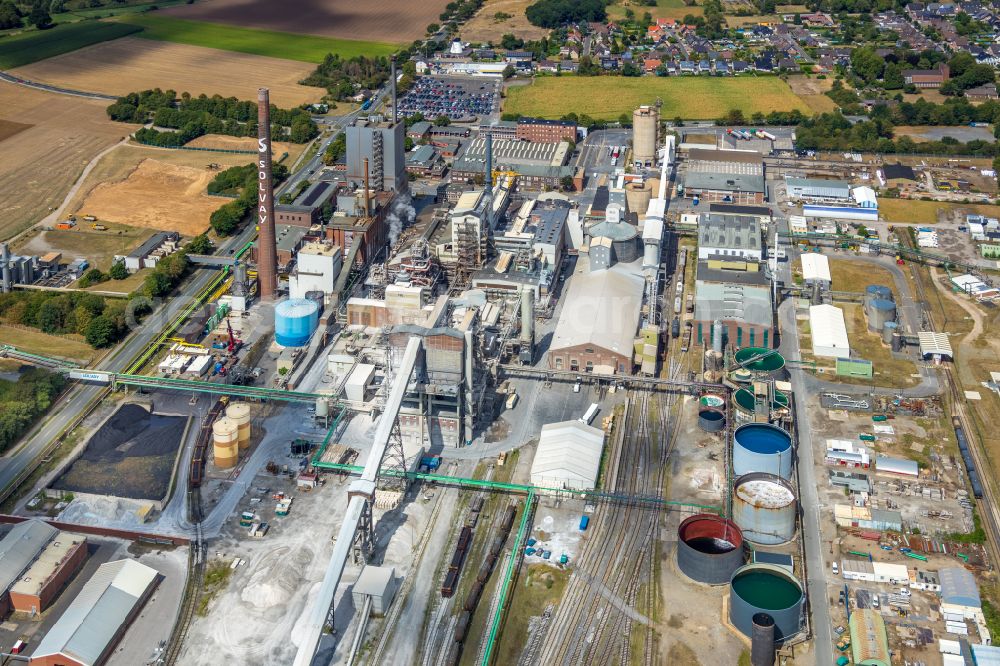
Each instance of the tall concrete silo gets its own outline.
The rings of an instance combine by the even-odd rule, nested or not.
[[[653,164],[656,157],[658,142],[659,110],[653,106],[641,106],[633,112],[633,161],[638,162]]]

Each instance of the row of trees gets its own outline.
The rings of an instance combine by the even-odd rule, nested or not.
[[[158,127],[174,130],[165,132],[151,128],[143,128],[136,132],[137,141],[163,147],[179,147],[203,134],[220,134],[232,136],[257,136],[257,103],[230,97],[200,95],[196,98],[185,92],[178,99],[175,91],[155,89],[131,93],[120,98],[107,107],[108,116],[115,121],[143,124],[150,122]],[[302,108],[282,109],[271,105],[272,138],[305,144],[320,132],[309,111]]]
[[[238,194],[237,198],[233,201],[225,204],[211,214],[210,225],[219,236],[228,236],[235,232],[246,217],[256,208],[258,200],[258,173],[255,163],[243,166],[232,167],[216,175],[207,188],[209,194]],[[272,176],[275,186],[289,176],[289,169],[283,164],[274,164],[272,168]]]
[[[299,83],[306,85],[325,88],[336,101],[344,101],[357,94],[358,89],[377,89],[388,80],[391,69],[390,59],[383,57],[357,56],[346,60],[337,54],[328,54],[325,58],[310,75]],[[407,62],[410,67],[415,67],[412,63]]]
[[[136,302],[131,304],[124,300],[112,300],[95,294],[20,291],[0,295],[0,319],[7,323],[31,327],[50,334],[80,334],[94,348],[105,347],[122,339],[128,331],[126,314],[130,311],[139,316],[145,309]]]
[[[51,407],[53,402],[63,389],[67,380],[63,374],[50,372],[39,368],[30,368],[21,374],[16,381],[0,380],[0,452],[4,451],[17,441],[24,432],[42,415]]]
[[[23,11],[13,2],[6,0],[0,3],[0,29],[11,29],[23,27],[25,17],[28,23],[40,30],[52,27],[53,23],[50,15],[46,8],[48,3],[42,3]]]

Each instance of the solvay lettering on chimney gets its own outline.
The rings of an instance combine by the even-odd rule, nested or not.
[[[269,92],[265,87],[258,91],[258,148],[260,155],[258,163],[258,196],[259,200],[258,217],[258,244],[257,261],[259,288],[259,293],[262,300],[272,300],[277,290],[277,271],[276,238],[274,224],[274,216],[271,141],[270,135]]]

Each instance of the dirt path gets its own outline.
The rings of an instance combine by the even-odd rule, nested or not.
[[[962,345],[971,345],[976,339],[980,337],[984,330],[983,314],[976,307],[965,299],[957,296],[951,289],[943,289],[937,286],[938,284],[939,273],[935,267],[929,267],[929,271],[936,288],[948,298],[960,306],[964,311],[968,313],[973,320],[974,324],[972,330],[962,338]],[[987,340],[991,347],[997,347],[996,341],[992,339]]]

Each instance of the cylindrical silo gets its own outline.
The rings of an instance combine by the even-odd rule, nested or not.
[[[226,417],[236,422],[238,429],[238,438],[239,450],[243,451],[249,448],[251,433],[251,426],[250,407],[248,403],[242,402],[234,402],[227,406],[226,411]]]
[[[890,287],[883,285],[867,285],[865,292],[864,302],[866,306],[873,300],[893,300],[893,294]]]
[[[897,332],[898,327],[898,323],[894,321],[888,321],[883,325],[882,332],[882,339],[885,344],[891,345],[893,335]]]
[[[238,441],[238,424],[233,420],[224,416],[213,424],[213,447],[215,464],[218,468],[225,469],[233,467],[237,463],[239,446]]]
[[[748,637],[753,637],[753,617],[760,613],[766,613],[774,620],[774,642],[780,644],[800,631],[803,613],[804,594],[801,583],[784,568],[767,564],[751,564],[742,567],[734,573],[731,583],[729,610],[731,624]]]
[[[634,212],[641,216],[645,214],[653,195],[653,181],[646,180],[642,182],[637,181],[626,184],[625,189],[626,201],[629,212]]]
[[[774,666],[775,660],[775,621],[768,613],[761,612],[752,616],[751,655],[751,666]]]
[[[320,312],[323,310],[325,299],[325,295],[323,291],[319,290],[312,290],[305,293],[305,299],[315,302]]]
[[[320,418],[327,417],[329,414],[329,400],[325,398],[317,398],[315,405],[315,415]]]
[[[794,538],[797,512],[797,504],[794,492],[788,482],[773,474],[753,473],[738,477],[734,483],[732,512],[733,520],[742,530],[745,538],[749,541],[760,544],[777,544],[786,542]]]
[[[657,139],[659,120],[659,112],[655,106],[641,106],[633,112],[633,158],[635,162],[654,163],[657,149]]]
[[[733,439],[733,454],[732,458],[733,472],[737,477],[754,472],[765,472],[787,479],[791,477],[793,455],[791,437],[788,432],[776,426],[765,423],[748,423],[736,429]]]
[[[743,537],[739,528],[731,521],[713,514],[697,514],[682,521],[678,527],[677,558],[678,567],[684,574],[693,580],[712,585],[719,585],[729,582],[734,572],[744,564]]]
[[[723,327],[720,318],[713,321],[712,330],[712,351],[718,353],[722,353],[723,349]]]
[[[307,344],[318,323],[319,309],[315,302],[307,299],[288,299],[278,304],[275,309],[275,341],[280,345],[287,347],[301,347]]]
[[[902,350],[903,344],[903,336],[899,333],[894,333],[892,337],[891,344],[891,350],[894,352],[898,352]]]
[[[867,310],[869,331],[877,334],[881,334],[885,323],[896,319],[896,306],[893,301],[884,299],[875,299],[870,302]]]
[[[701,408],[698,413],[698,424],[701,429],[706,432],[721,432],[725,427],[725,414],[719,410],[706,408]]]

